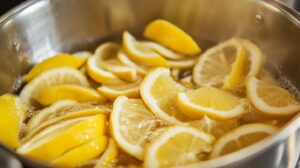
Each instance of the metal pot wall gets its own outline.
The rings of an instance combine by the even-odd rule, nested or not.
[[[204,49],[220,41],[236,36],[247,38],[253,41],[262,49],[268,60],[266,65],[275,75],[278,79],[285,82],[285,86],[296,91],[300,86],[300,16],[293,10],[273,0],[140,0],[39,0],[27,1],[9,12],[0,19],[0,93],[17,91],[21,84],[19,78],[31,65],[59,52],[72,52],[84,49],[93,49],[102,42],[110,40],[120,40],[120,33],[124,30],[128,30],[136,35],[140,35],[143,28],[148,22],[156,18],[166,19],[181,27],[194,37]],[[248,148],[232,154],[192,166],[196,167],[210,167],[275,168],[295,167],[300,151],[300,116],[298,115],[291,120],[279,133]],[[42,167],[38,163],[18,155],[1,144],[1,148],[20,159],[24,165],[31,167]],[[293,83],[296,87],[289,84]]]

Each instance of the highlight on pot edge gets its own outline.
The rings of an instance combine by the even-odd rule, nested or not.
[[[127,31],[123,32],[121,44],[110,42],[103,43],[92,53],[85,51],[69,54],[59,54],[47,59],[36,65],[22,78],[25,84],[19,95],[5,94],[0,97],[0,141],[8,147],[15,149],[17,153],[55,167],[116,167],[120,166],[145,167],[170,167],[186,165],[216,158],[239,150],[255,143],[273,134],[300,110],[300,105],[293,94],[281,87],[270,71],[264,68],[265,57],[261,50],[252,42],[246,39],[234,37],[203,51],[191,36],[171,23],[159,19],[147,24],[143,34],[145,39],[141,40],[137,39]]]

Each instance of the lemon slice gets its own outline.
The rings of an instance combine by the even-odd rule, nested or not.
[[[38,93],[48,87],[53,86],[64,84],[73,84],[85,86],[89,86],[89,84],[85,76],[78,70],[71,68],[65,67],[60,68],[52,69],[42,73],[34,79],[27,84],[22,90],[20,94],[20,98],[24,100],[26,102],[31,102],[31,104],[36,97]]]
[[[213,120],[206,116],[204,116],[201,120],[197,120],[189,121],[187,125],[191,126],[209,134],[213,135],[214,137],[218,138],[224,134],[236,128],[240,125],[238,120],[237,119],[227,120],[223,121]]]
[[[109,99],[111,100],[115,100],[118,96],[126,96],[130,98],[139,98],[140,96],[140,90],[139,85],[140,87],[141,80],[139,80],[133,83],[124,84],[120,85],[114,85],[110,86],[102,85],[101,87],[97,88],[98,91]]]
[[[193,128],[184,126],[174,126],[167,129],[160,135],[152,141],[146,149],[145,154],[145,160],[144,164],[146,168],[159,167],[172,167],[181,166],[201,161],[202,160],[201,155],[205,155],[211,151],[212,146],[211,146],[214,141],[214,137],[208,134]]]
[[[95,158],[100,155],[104,152],[107,145],[108,140],[107,136],[100,136],[86,143],[68,151],[54,160],[49,163],[57,167],[79,167],[86,162],[90,160]]]
[[[108,60],[104,62],[103,61],[103,66],[106,70],[115,74],[120,78],[124,80],[132,82],[132,81],[136,80],[138,76],[137,75],[137,70],[135,68],[128,66],[127,66],[123,64],[117,59],[110,59],[112,60]]]
[[[59,100],[66,99],[72,99],[81,102],[96,101],[94,102],[104,103],[106,100],[106,98],[100,94],[95,90],[87,87],[74,85],[60,85],[56,86],[52,86],[47,88],[43,90],[36,96],[36,100],[41,104],[45,106],[49,105]]]
[[[56,113],[71,105],[73,105],[77,103],[77,101],[71,100],[60,100],[62,101],[58,101],[50,106],[43,109],[39,111],[34,115],[31,117],[27,124],[27,130],[29,131],[36,127],[37,126],[42,122],[45,121],[47,116],[52,113]]]
[[[139,74],[143,76],[147,74],[148,70],[147,67],[144,67],[137,64],[128,57],[123,51],[119,51],[118,55],[117,56],[119,61],[125,65],[130,66],[128,67],[132,67],[136,69],[138,73]]]
[[[222,90],[211,87],[203,87],[198,89],[186,92],[187,93],[179,93],[177,101],[179,107],[183,113],[190,117],[194,119],[201,119],[205,115],[215,119],[221,120],[225,120],[235,118],[237,118],[243,114],[245,110],[245,106],[243,101],[242,101],[237,97],[230,93]]]
[[[193,67],[196,63],[198,59],[198,57],[193,57],[191,58],[184,59],[178,60],[168,60],[169,63],[171,68],[180,69],[186,69],[193,68]]]
[[[92,53],[88,51],[79,51],[71,54],[73,55],[80,58],[85,58],[86,59],[92,56]]]
[[[246,85],[247,92],[247,96],[251,102],[254,106],[256,108],[261,112],[264,114],[272,116],[284,116],[293,114],[300,111],[300,103],[295,100],[294,96],[284,89],[272,84],[269,84],[259,80],[254,77],[253,77],[248,80],[248,81]]]
[[[141,99],[129,99],[124,96],[120,96],[115,100],[113,106],[113,110],[110,119],[111,133],[118,144],[124,151],[133,156],[143,161],[143,157],[142,157],[147,136],[155,127],[156,123],[155,116],[147,109],[145,105]]]
[[[53,124],[57,123],[63,120],[92,115],[97,114],[106,114],[111,112],[111,110],[104,106],[95,106],[83,103],[82,104],[72,100],[62,100],[55,103],[48,107],[47,107],[40,111],[29,120],[27,124],[27,131],[29,134],[33,134],[50,125]]]
[[[141,64],[149,66],[169,66],[168,62],[161,56],[152,50],[144,44],[136,40],[131,34],[126,31],[123,34],[123,48],[126,54],[127,53],[129,57],[129,58]]]
[[[203,53],[194,67],[193,72],[193,79],[195,83],[199,86],[212,86],[219,87],[226,86],[227,88],[232,87],[239,84],[243,78],[244,74],[243,75],[244,70],[243,68],[245,64],[246,60],[246,51],[240,39],[234,38],[219,44],[209,49]]]
[[[105,130],[106,120],[106,115],[96,115],[94,116],[88,117],[75,120],[70,120],[59,125],[54,125],[43,130],[17,149],[17,152],[24,155],[37,160],[45,162],[48,162],[56,158],[64,153],[69,150],[77,146],[85,143],[99,136],[104,134]]]
[[[117,76],[113,73],[105,70],[103,67],[103,62],[104,60],[115,56],[117,53],[119,49],[119,46],[113,43],[105,43],[101,45],[96,49],[94,56],[93,56],[88,59],[86,67],[88,75],[94,80],[100,83],[107,84],[120,84],[124,82]]]
[[[177,53],[159,44],[154,42],[150,42],[146,41],[147,42],[141,42],[144,44],[148,47],[152,49],[154,51],[166,58],[169,59],[173,60],[177,60],[186,58],[186,56],[182,54]]]
[[[222,136],[216,141],[213,149],[211,153],[210,157],[213,158],[225,155],[241,149],[251,145],[275,133],[278,129],[275,127],[270,125],[258,123],[252,123],[254,124],[249,124],[243,125],[227,133]]]
[[[113,167],[113,166],[117,160],[118,152],[117,146],[116,142],[112,139],[110,139],[108,145],[108,146],[103,154],[100,158],[99,161],[98,159],[94,167],[95,168],[104,168]]]
[[[154,114],[162,119],[167,121],[171,123],[178,124],[189,119],[177,108],[176,99],[178,93],[187,90],[181,85],[173,80],[170,74],[170,70],[166,68],[157,68],[149,73],[144,79],[141,84],[140,87],[141,96],[145,103],[148,107]]]
[[[40,74],[50,69],[52,69],[60,67],[67,67],[78,68],[82,66],[85,63],[86,59],[87,58],[81,57],[77,57],[72,55],[66,54],[59,54],[57,55],[52,57],[45,60],[38,64],[37,64],[32,68],[28,74],[23,77],[23,79],[26,83],[27,82],[31,80]]]
[[[201,52],[201,50],[197,44],[192,38],[191,36],[190,36],[182,30],[171,23],[167,21],[158,19],[153,21],[147,25],[144,31],[144,36],[155,41],[180,53],[191,55],[193,55],[197,54]]]
[[[12,148],[15,148],[19,146],[19,136],[21,132],[23,122],[26,117],[25,104],[22,103],[18,98],[13,95],[9,94],[5,94],[0,97],[0,117],[1,115],[0,122],[0,142]]]

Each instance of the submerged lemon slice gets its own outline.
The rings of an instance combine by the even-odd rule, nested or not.
[[[130,34],[126,31],[123,34],[123,48],[124,50],[128,55],[131,59],[143,65],[152,66],[169,66],[168,62],[161,56],[155,52],[150,48],[146,45],[138,41]]]
[[[187,93],[179,93],[177,101],[179,107],[183,113],[190,117],[194,119],[201,119],[205,115],[215,119],[224,120],[229,119],[236,118],[242,115],[245,110],[243,101],[242,101],[237,97],[230,93],[222,90],[211,87],[204,87],[196,90],[185,92]]]
[[[103,154],[100,158],[99,161],[98,159],[95,165],[95,168],[104,168],[113,167],[113,164],[117,161],[118,151],[117,145],[115,141],[112,139],[110,139],[108,145],[108,146]]]
[[[186,90],[187,89],[172,79],[169,69],[165,68],[157,68],[149,73],[144,79],[140,87],[141,96],[147,106],[155,115],[164,120],[174,124],[178,124],[189,119],[181,112],[178,108],[176,102],[177,95],[178,93]]]
[[[89,102],[94,101],[100,103],[106,102],[106,98],[100,94],[95,90],[87,87],[74,85],[57,85],[59,86],[55,86],[49,87],[43,90],[36,96],[36,100],[41,104],[45,106],[49,105],[59,100],[66,99],[70,99],[75,100],[79,102]]]
[[[278,116],[276,117],[291,115],[295,113],[300,111],[300,106],[299,102],[296,101],[293,95],[288,92],[288,91],[273,84],[269,84],[265,82],[259,80],[254,77],[253,77],[248,80],[248,81],[246,85],[247,92],[247,96],[251,102],[254,106],[256,108],[261,112],[264,114],[271,116]]]
[[[167,21],[158,19],[153,21],[147,25],[144,31],[144,36],[155,41],[172,49],[176,51],[184,54],[193,55],[197,54],[201,52],[201,50],[197,44],[192,38],[192,37],[176,26],[171,23]]]
[[[40,63],[35,65],[30,71],[30,72],[23,77],[23,79],[26,83],[27,82],[31,80],[43,72],[44,72],[48,70],[60,67],[67,67],[78,68],[82,66],[85,62],[87,57],[77,57],[72,55],[66,54],[59,54],[57,55],[52,57],[45,60]]]
[[[22,103],[18,98],[13,95],[9,94],[5,94],[0,97],[0,127],[0,142],[12,148],[15,148],[19,146],[19,136],[21,132],[23,122],[26,117],[25,104]]]
[[[146,149],[145,156],[145,167],[149,168],[156,167],[174,167],[178,166],[178,167],[193,163],[195,163],[205,159],[205,157],[201,159],[201,155],[206,155],[211,151],[212,147],[211,145],[214,141],[214,137],[201,131],[195,129],[190,127],[182,126],[174,126],[169,128],[168,128],[155,138]]]

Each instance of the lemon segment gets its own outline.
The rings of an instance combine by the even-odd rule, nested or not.
[[[34,79],[29,82],[21,91],[20,95],[19,96],[22,100],[29,103],[33,103],[35,98],[40,92],[46,88],[51,86],[55,86],[65,84],[72,84],[76,85],[89,86],[89,84],[86,77],[78,70],[73,68],[65,67],[61,67],[63,68],[57,68],[46,71],[42,73]]]
[[[48,162],[56,158],[64,153],[69,150],[77,146],[87,142],[91,140],[100,135],[104,135],[105,131],[106,119],[106,115],[97,115],[89,117],[83,118],[81,120],[77,119],[77,121],[72,120],[65,122],[65,126],[61,126],[57,127],[54,125],[47,128],[32,138],[24,144],[19,148],[18,148],[17,152],[33,159],[39,160],[44,162]]]
[[[123,48],[126,54],[128,54],[129,58],[143,65],[152,66],[162,66],[166,67],[169,66],[168,62],[161,56],[152,50],[144,44],[136,40],[131,34],[126,31],[123,34]]]
[[[213,146],[211,146],[215,139],[214,137],[201,131],[199,131],[193,128],[184,126],[175,126],[168,128],[151,142],[149,146],[146,148],[144,165],[148,168],[157,167],[172,167],[181,166],[189,164],[198,162],[206,158],[201,158],[201,154],[204,155],[210,152]]]
[[[119,51],[118,55],[117,56],[119,61],[123,64],[136,69],[138,73],[139,74],[143,76],[145,76],[147,74],[148,68],[146,67],[141,66],[137,64],[128,57],[123,51]]]
[[[113,110],[110,119],[111,133],[118,144],[125,152],[135,157],[140,160],[144,159],[143,158],[143,153],[146,139],[148,134],[150,134],[152,129],[155,128],[156,121],[154,115],[147,109],[145,105],[141,99],[129,99],[124,96],[120,96],[115,100],[113,106]]]
[[[179,28],[167,21],[158,19],[153,21],[147,25],[144,31],[144,36],[176,51],[180,53],[186,54],[189,55],[193,55],[197,54],[201,52],[201,50],[197,44],[192,38],[192,37]]]
[[[178,109],[176,102],[177,95],[178,93],[186,90],[187,89],[172,79],[169,69],[165,68],[157,68],[149,73],[144,79],[141,84],[140,87],[141,96],[147,106],[155,115],[164,120],[174,124],[179,124],[189,119]]]
[[[186,69],[193,68],[193,67],[196,63],[198,61],[198,57],[193,57],[191,58],[184,59],[178,60],[168,60],[169,63],[171,68],[180,69]]]
[[[104,69],[115,74],[120,78],[127,81],[131,82],[137,79],[137,70],[135,68],[124,65],[116,59],[112,59],[104,62],[103,65]]]
[[[180,109],[184,114],[194,119],[201,119],[205,115],[206,115],[214,119],[223,120],[237,118],[243,114],[245,110],[244,104],[239,98],[228,92],[218,89],[211,87],[204,87],[195,90],[184,93],[179,93],[178,95],[177,102]]]
[[[1,107],[0,114],[0,142],[9,147],[14,148],[18,147],[20,143],[19,141],[19,137],[22,125],[23,122],[26,117],[26,113],[24,108],[25,106],[18,98],[13,95],[9,94],[5,94],[0,97],[0,109]]]
[[[74,55],[64,54],[59,54],[40,62],[42,63],[37,64],[31,69],[29,73],[24,76],[23,79],[26,83],[27,82],[31,80],[43,72],[47,71],[48,70],[60,67],[65,67],[78,68],[82,66],[85,63],[86,59],[87,58],[72,56]]]
[[[139,98],[140,96],[140,90],[139,86],[141,82],[141,80],[139,80],[133,83],[131,83],[120,85],[114,85],[110,86],[102,85],[101,87],[97,88],[98,91],[106,97],[111,100],[115,100],[118,96],[126,96],[130,98]]]
[[[49,163],[57,167],[78,167],[88,161],[100,155],[104,152],[107,145],[108,140],[107,136],[102,136],[102,135],[98,137],[97,137],[89,142],[68,151],[54,160]]]
[[[96,163],[94,168],[106,168],[113,167],[113,166],[117,160],[118,152],[117,144],[116,143],[113,139],[109,139],[108,146],[103,154],[100,158]]]
[[[257,123],[251,123],[253,124],[249,124],[243,125],[227,133],[222,136],[216,141],[213,149],[211,153],[210,157],[213,158],[228,154],[246,147],[251,145],[277,132],[278,128],[274,127],[275,126],[265,124]]]
[[[254,106],[256,108],[261,112],[266,115],[277,117],[291,115],[295,113],[300,111],[300,106],[299,102],[296,101],[293,95],[288,92],[288,91],[273,84],[269,84],[259,80],[254,77],[253,77],[248,80],[248,81],[246,85],[247,96],[248,98]]]
[[[59,100],[66,99],[70,99],[75,100],[79,102],[86,102],[90,101],[90,102],[94,101],[100,103],[104,103],[106,100],[106,98],[97,92],[97,91],[87,87],[82,86],[70,85],[57,85],[59,86],[55,86],[49,87],[43,90],[36,96],[36,100],[41,104],[45,106],[49,105]]]

